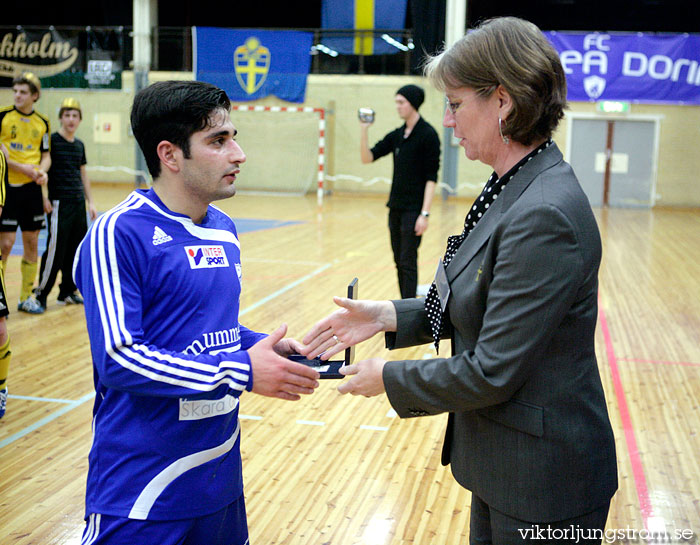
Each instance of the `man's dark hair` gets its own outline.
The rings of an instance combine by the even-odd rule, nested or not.
[[[145,157],[150,174],[155,180],[160,174],[160,161],[157,154],[157,146],[162,141],[168,141],[182,149],[185,158],[191,157],[189,144],[191,135],[210,126],[212,122],[212,116],[216,110],[223,109],[230,113],[231,105],[225,91],[213,85],[197,81],[165,81],[155,83],[139,91],[135,97],[131,112],[131,124],[133,133]]]

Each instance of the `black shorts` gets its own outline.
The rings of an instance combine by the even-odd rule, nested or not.
[[[34,182],[31,182],[20,186],[13,186],[7,185],[5,204],[0,217],[0,232],[15,232],[18,226],[23,231],[38,231],[45,227],[46,222],[45,217],[41,187]]]
[[[4,278],[4,274],[0,271],[0,317],[7,317],[9,314],[9,310],[6,295]]]

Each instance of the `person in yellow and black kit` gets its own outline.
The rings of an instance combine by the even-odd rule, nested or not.
[[[59,286],[58,304],[82,304],[83,300],[78,292],[72,277],[72,266],[76,251],[87,231],[86,208],[86,200],[91,220],[96,219],[97,213],[91,197],[90,183],[86,171],[87,160],[83,142],[75,136],[82,117],[81,106],[75,98],[65,98],[62,103],[59,112],[60,129],[51,135],[51,176],[48,186],[48,197],[44,199],[44,208],[49,215],[48,236],[47,246],[41,260],[38,286],[34,291],[34,296],[43,310],[46,308],[47,298],[56,280],[58,272],[61,271],[61,282]]]
[[[9,173],[5,204],[0,221],[0,248],[4,268],[14,243],[18,226],[22,232],[23,254],[21,265],[21,284],[18,310],[34,314],[42,313],[43,309],[32,295],[32,291],[37,272],[39,231],[46,225],[41,187],[48,182],[48,171],[51,165],[50,150],[50,125],[48,119],[34,110],[34,104],[39,100],[41,88],[39,78],[32,73],[26,72],[13,79],[14,105],[0,110],[0,142],[8,149],[7,161]]]
[[[5,291],[4,274],[0,267],[0,419],[4,416],[6,409],[6,405],[8,392],[6,383],[8,375],[11,353],[9,348],[10,342],[6,321],[9,311]],[[7,185],[8,171],[5,154],[7,150],[0,143],[0,217],[2,217],[3,206],[5,201],[5,190]]]

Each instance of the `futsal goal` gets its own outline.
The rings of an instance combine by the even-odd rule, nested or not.
[[[247,157],[235,184],[240,191],[303,195],[316,189],[318,201],[322,201],[325,161],[325,112],[322,108],[246,105],[233,104],[232,109],[232,120],[238,132],[237,140]]]
[[[315,190],[320,204],[324,193],[325,167],[325,110],[321,108],[249,105],[233,104],[231,117],[238,132],[237,140],[246,155],[247,160],[242,166],[236,181],[237,190],[244,192],[263,192],[267,194],[294,195],[304,195]],[[91,149],[88,170],[91,179],[99,181],[135,181],[138,186],[142,182],[151,183],[149,174],[124,165],[124,155],[114,152],[111,146],[95,146]]]

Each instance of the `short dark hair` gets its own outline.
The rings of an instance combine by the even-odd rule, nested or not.
[[[563,111],[566,106],[566,78],[557,52],[537,26],[528,21],[514,17],[498,17],[483,22],[475,29],[470,31],[452,46],[438,55],[429,59],[425,67],[425,72],[438,89],[466,87],[473,89],[479,96],[489,97],[500,84],[507,90],[513,101],[513,108],[503,128],[503,134],[522,144],[529,145],[535,140],[550,137],[564,115]]]
[[[157,147],[160,142],[165,140],[179,147],[186,158],[190,157],[189,141],[192,134],[210,127],[214,111],[222,109],[230,113],[231,105],[225,91],[211,84],[197,81],[165,81],[155,83],[139,91],[134,99],[130,118],[133,133],[145,157],[150,174],[155,180],[160,174],[160,161],[157,154]]]

